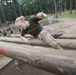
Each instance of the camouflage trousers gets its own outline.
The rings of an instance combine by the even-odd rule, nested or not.
[[[41,40],[49,45],[54,48],[59,42],[55,39],[57,37],[63,34],[65,32],[63,30],[59,29],[43,29],[38,36],[39,40],[40,38]]]

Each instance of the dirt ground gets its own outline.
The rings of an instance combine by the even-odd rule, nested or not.
[[[50,28],[50,27],[63,29],[76,29],[75,25],[76,27],[76,19],[66,18],[57,18],[59,19],[55,19],[59,21],[59,23],[50,24],[50,25],[44,27],[46,28]]]
[[[21,70],[18,71],[15,66],[14,63],[14,61],[13,61],[11,62],[6,66],[2,69],[0,71],[0,75],[54,75],[56,74],[52,74],[48,72],[42,70],[31,66],[25,64],[24,66],[23,64]]]

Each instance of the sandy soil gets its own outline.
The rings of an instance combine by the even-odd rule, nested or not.
[[[76,27],[76,19],[66,18],[57,18],[59,19],[55,19],[59,21],[59,23],[52,24],[44,27],[46,28],[50,28],[51,27],[56,28],[60,28],[63,29],[61,28],[68,29],[70,28],[71,29],[76,29],[75,25]]]

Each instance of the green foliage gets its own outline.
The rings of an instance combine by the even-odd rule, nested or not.
[[[44,12],[48,14],[50,14],[55,13],[54,0],[0,0],[0,19],[3,24],[5,21],[13,21],[19,16],[24,15],[22,16],[27,16],[31,15],[36,14],[39,12]],[[70,0],[55,0],[57,5],[57,7],[56,5],[58,12],[59,10],[59,3],[63,4],[62,5],[62,12],[66,10],[64,9],[69,10],[70,10]],[[72,0],[72,9],[76,10],[75,9],[75,0]],[[71,15],[75,17],[75,14],[73,14]],[[67,18],[68,13],[66,16]]]

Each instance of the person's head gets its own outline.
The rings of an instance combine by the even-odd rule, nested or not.
[[[17,27],[18,27],[23,30],[25,30],[28,26],[29,28],[29,22],[25,20],[25,17],[23,16],[18,17],[15,21],[16,28]]]
[[[42,19],[43,18],[48,16],[44,13],[42,12],[41,12],[40,11],[37,15],[37,17]]]

